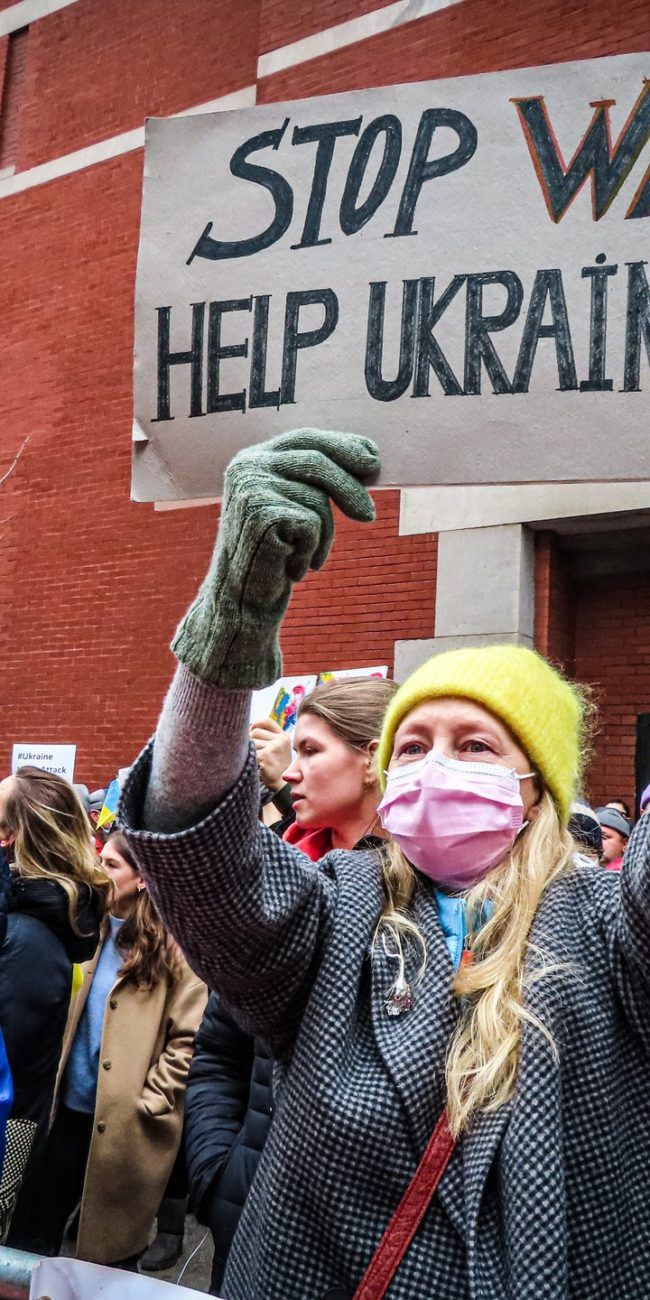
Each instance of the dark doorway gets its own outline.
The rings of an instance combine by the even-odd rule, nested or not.
[[[637,714],[636,733],[635,762],[635,816],[638,817],[640,812],[639,801],[644,788],[650,783],[650,713]]]

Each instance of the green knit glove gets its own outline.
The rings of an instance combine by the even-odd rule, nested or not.
[[[376,517],[371,497],[359,481],[378,469],[378,449],[370,439],[354,435],[305,429],[281,435],[240,452],[227,467],[220,526],[211,566],[198,595],[178,627],[172,646],[177,657],[198,678],[226,688],[258,688],[276,681],[282,671],[278,634],[294,583],[324,564],[333,541],[334,525],[329,497],[351,518],[368,523]]]

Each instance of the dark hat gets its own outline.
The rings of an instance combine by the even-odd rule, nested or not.
[[[600,826],[610,829],[618,833],[627,839],[630,835],[632,830],[632,823],[618,810],[606,807],[602,807],[595,810]]]
[[[600,855],[602,851],[602,837],[600,825],[596,814],[588,805],[578,802],[573,802],[570,807],[570,815],[568,825],[568,829],[577,843],[589,851]]]

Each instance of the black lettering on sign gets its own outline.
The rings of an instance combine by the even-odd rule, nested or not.
[[[281,390],[281,404],[290,404],[295,402],[295,394],[297,354],[300,349],[312,348],[323,342],[332,334],[338,322],[339,310],[338,298],[332,289],[327,288],[322,290],[290,291],[287,295],[285,318]],[[324,309],[324,317],[322,325],[316,329],[304,331],[299,330],[299,319],[301,308],[313,304],[321,304]]]
[[[589,370],[589,379],[580,381],[580,391],[613,391],[613,380],[606,378],[607,299],[608,293],[608,278],[617,274],[618,265],[603,265],[606,260],[605,254],[597,254],[595,266],[582,268],[581,277],[591,279]]]
[[[417,234],[413,227],[416,208],[424,184],[437,177],[444,176],[462,167],[473,157],[477,147],[477,131],[470,119],[460,111],[447,108],[433,108],[423,111],[414,145],[407,177],[397,216],[394,230],[384,237],[395,237]],[[440,127],[448,127],[458,136],[458,144],[453,151],[438,158],[429,159],[429,152],[434,133]]]
[[[255,300],[249,398],[249,408],[274,407],[278,410],[280,403],[280,389],[266,390],[266,379],[269,307],[271,295],[259,295]]]
[[[293,214],[293,191],[288,181],[278,171],[248,161],[249,155],[267,148],[278,149],[289,121],[287,117],[281,128],[262,132],[241,145],[232,156],[230,170],[233,175],[267,189],[273,197],[275,208],[274,218],[266,229],[254,237],[238,241],[222,241],[211,237],[212,221],[208,223],[187,260],[188,266],[196,256],[212,260],[249,256],[271,246],[285,233],[291,222]]]
[[[360,115],[357,119],[294,128],[292,145],[317,142],[317,147],[311,191],[303,230],[300,242],[291,246],[294,249],[332,243],[330,238],[320,238],[320,226],[328,181],[336,140],[342,136],[358,135],[362,119]]]
[[[428,397],[430,390],[430,374],[433,370],[442,387],[444,395],[463,395],[463,389],[452,369],[433,331],[465,281],[466,275],[455,275],[443,293],[435,301],[435,277],[425,277],[420,282],[420,299],[418,315],[417,352],[413,397]]]
[[[243,412],[246,408],[246,394],[244,390],[234,393],[221,393],[220,388],[220,364],[223,359],[241,357],[245,358],[248,354],[248,339],[241,343],[230,345],[221,345],[221,325],[223,314],[238,311],[252,311],[252,298],[245,299],[214,301],[209,306],[207,404],[207,413],[239,410]]]
[[[167,421],[176,418],[171,414],[170,397],[170,366],[189,365],[191,369],[190,392],[190,417],[202,416],[202,381],[205,302],[192,304],[192,323],[191,346],[189,350],[172,352],[170,342],[171,306],[165,306],[157,308],[158,322],[157,359],[157,414],[153,422]]]
[[[540,270],[536,273],[513,379],[513,391],[517,393],[528,392],[534,359],[540,338],[552,338],[555,343],[560,391],[576,390],[578,386],[573,348],[561,271],[555,268]],[[546,325],[542,323],[547,301],[551,309],[552,322]]]
[[[572,202],[586,181],[591,177],[593,218],[597,221],[606,213],[637,160],[650,135],[650,81],[646,81],[614,146],[611,142],[610,110],[616,100],[593,101],[593,116],[569,164],[565,164],[551,123],[543,96],[513,99],[551,220],[556,223],[562,220]],[[648,215],[650,204],[650,177],[646,175],[625,217],[630,218]]]
[[[392,380],[384,379],[382,371],[386,292],[386,281],[370,283],[365,366],[365,383],[370,396],[379,401],[393,401],[404,393],[410,382],[413,371],[415,348],[415,332],[419,286],[419,280],[405,280],[403,284],[399,366],[396,378]]]
[[[402,130],[400,120],[390,113],[375,119],[369,123],[357,145],[351,162],[340,206],[340,223],[343,233],[348,236],[357,233],[371,218],[383,202],[390,190],[400,161],[402,145]],[[379,169],[368,194],[364,201],[357,206],[360,191],[366,172],[371,153],[376,142],[382,133],[384,137],[384,149]]]
[[[494,393],[499,395],[512,392],[512,386],[489,335],[507,328],[515,322],[519,314],[523,298],[523,288],[519,278],[512,270],[467,275],[466,338],[464,388],[466,394],[481,394],[481,362],[485,365]],[[499,315],[483,315],[483,287],[491,284],[500,284],[505,287],[507,295],[505,307]]]
[[[628,281],[623,391],[640,391],[641,341],[645,347],[646,358],[650,363],[650,289],[644,268],[648,263],[641,262],[628,263]]]

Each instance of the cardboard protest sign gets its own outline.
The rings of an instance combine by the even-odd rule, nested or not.
[[[53,745],[30,743],[13,744],[12,755],[12,774],[21,766],[35,766],[45,771],[63,776],[68,782],[73,782],[76,751],[76,745]]]
[[[119,1270],[68,1258],[43,1259],[37,1264],[32,1274],[29,1296],[31,1300],[100,1300],[148,1300],[196,1300],[204,1300],[204,1294],[185,1287],[180,1288],[166,1282]]]
[[[148,122],[141,238],[137,276],[133,495],[140,500],[218,496],[225,464],[239,448],[288,429],[312,426],[372,435],[381,447],[383,485],[648,478],[650,311],[646,263],[650,189],[647,167],[650,98],[649,57],[629,55],[346,93],[225,113]]]

